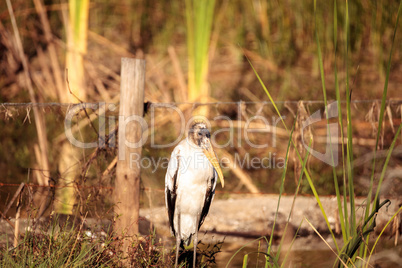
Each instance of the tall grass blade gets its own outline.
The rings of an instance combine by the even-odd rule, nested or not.
[[[312,191],[315,198],[329,230],[334,241],[334,243],[338,251],[339,251],[338,245],[331,227],[321,201],[315,187],[307,168],[304,168],[303,171],[308,181],[310,188]],[[264,89],[279,117],[287,132],[289,132],[289,131],[278,108],[277,107],[269,92],[262,81],[256,70],[249,59],[247,58],[249,63],[253,70],[261,85]],[[293,147],[295,150],[298,159],[301,163],[303,161],[299,152],[291,136],[289,136]]]
[[[229,265],[236,255],[244,248],[253,243],[262,239],[264,239],[268,245],[268,241],[266,237],[264,236],[262,237],[260,237],[245,244],[234,253],[231,257],[227,263],[225,267],[227,268],[230,267]]]
[[[400,3],[397,15],[396,22],[393,34],[392,44],[389,56],[387,68],[386,75],[382,97],[380,113],[380,117],[379,117],[377,134],[376,141],[376,145],[374,149],[374,153],[372,167],[372,171],[370,185],[369,195],[368,200],[371,200],[371,194],[373,185],[375,170],[376,159],[376,155],[378,147],[379,139],[381,134],[385,109],[387,94],[389,77],[390,73],[391,65],[391,61],[395,43],[395,39],[397,31],[399,20],[400,15],[402,8],[402,1],[400,1]],[[381,187],[377,187],[377,192],[374,201],[374,205],[377,199],[380,188]],[[367,205],[369,209],[369,201]],[[399,135],[395,135],[396,137]],[[384,173],[384,168],[383,171]],[[374,207],[373,210],[375,209]]]
[[[87,43],[89,16],[89,0],[69,0],[69,23],[66,27],[67,37],[66,66],[68,73],[69,88],[73,92],[71,94],[66,90],[64,95],[60,97],[62,102],[78,102],[75,96],[80,100],[85,101],[87,93],[86,89],[84,63],[84,57],[87,51]],[[78,177],[78,169],[70,168],[77,165],[76,159],[81,159],[80,152],[71,147],[71,144],[65,142],[61,146],[60,152],[61,157],[58,164],[58,168],[64,179],[60,180],[60,184],[65,187],[56,189],[56,195],[55,210],[57,213],[70,215],[73,214],[73,209],[76,202],[76,195],[74,187],[69,187],[75,184],[75,178]]]
[[[353,176],[353,144],[351,110],[351,101],[352,93],[349,86],[349,23],[349,13],[348,0],[345,0],[345,30],[344,28],[345,35],[345,60],[346,82],[346,101],[347,123],[347,158],[346,162],[347,166],[348,190],[349,190],[350,210],[349,233],[350,236],[356,236],[356,221],[355,208]]]
[[[377,202],[379,195],[381,187],[388,165],[390,159],[394,148],[402,127],[402,123],[401,123],[396,133],[389,149],[388,152],[380,177],[378,184],[377,189],[374,200],[374,204]]]
[[[314,231],[320,238],[328,247],[337,257],[339,260],[344,266],[345,267],[349,267],[346,264],[332,248],[328,243],[321,235],[318,231],[311,223],[307,218],[304,218],[310,226]]]
[[[381,231],[373,245],[373,246],[370,252],[369,256],[367,260],[367,263],[366,268],[369,268],[370,259],[373,254],[376,247],[382,235],[389,225],[394,219],[398,214],[402,212],[402,205],[393,215]]]
[[[360,233],[352,238],[348,243],[345,249],[345,251],[340,254],[341,259],[345,262],[350,261],[348,260],[353,260],[355,254],[361,245],[363,241],[367,241],[367,238],[369,234],[373,231],[376,225],[376,219],[378,211],[386,204],[390,204],[390,200],[386,199],[388,200],[383,201],[382,203],[375,206],[376,210],[373,211],[365,220],[361,229]],[[338,267],[340,267],[342,262],[338,264]]]
[[[346,175],[345,162],[344,137],[343,122],[341,101],[339,85],[338,77],[337,62],[337,32],[338,34],[337,25],[337,20],[338,14],[337,9],[337,0],[334,0],[334,78],[336,98],[338,107],[338,118],[340,130],[341,146],[341,160],[343,183],[343,206],[344,212],[342,209],[342,205],[339,199],[339,187],[336,187],[337,194],[336,195],[337,197],[338,209],[340,220],[343,242],[346,243],[349,236],[349,225],[347,220],[348,216],[347,205]]]
[[[285,167],[282,173],[281,178],[281,184],[280,189],[275,216],[272,229],[270,238],[267,251],[268,257],[271,252],[272,241],[273,241],[275,227],[279,211],[280,203],[284,188],[284,186],[286,175],[288,164],[289,154],[289,150],[291,146],[291,139],[289,139],[285,156]],[[295,126],[297,120],[295,120],[290,134],[290,137],[292,137]],[[267,259],[265,266],[267,268],[269,263],[269,259]]]
[[[245,268],[247,267],[248,259],[248,254],[246,254],[245,256],[244,254],[243,263],[242,267]]]
[[[372,164],[372,169],[369,190],[366,207],[365,217],[367,217],[370,211],[370,203],[372,196],[376,163],[376,155],[378,148],[380,136],[381,135],[386,102],[389,78],[391,66],[391,61],[395,43],[395,39],[397,31],[399,20],[400,15],[402,8],[402,0],[400,2],[396,19],[396,23],[394,29],[391,48],[389,55],[387,68],[386,75],[382,97],[380,112],[380,117],[379,117],[375,149],[374,147],[374,152]],[[399,134],[398,133],[395,137],[388,154],[387,159],[382,171],[373,203],[372,211],[377,211],[376,205],[378,200],[379,192],[381,188],[382,181],[384,177],[385,173],[385,169],[388,164],[389,158],[394,145],[395,139]],[[364,255],[366,255],[368,249],[366,245],[364,252]],[[397,130],[400,131],[400,128]]]
[[[206,101],[208,94],[208,85],[207,80],[209,60],[209,51],[212,28],[212,24],[214,16],[215,0],[202,0],[198,1],[190,0],[185,1],[186,10],[187,32],[188,67],[188,97],[190,101]],[[201,110],[200,115],[206,115],[206,105]]]
[[[319,64],[321,78],[322,84],[323,95],[325,107],[325,111],[327,123],[327,136],[329,133],[329,138],[331,146],[329,146],[330,150],[332,165],[332,169],[334,184],[337,199],[339,218],[340,216],[341,227],[344,240],[346,242],[346,236],[344,220],[342,208],[342,204],[339,189],[338,181],[336,173],[334,156],[332,148],[332,135],[330,133],[329,115],[327,97],[326,90],[324,69],[320,43],[319,38],[317,21],[316,0],[314,2],[315,31],[315,35]],[[336,31],[336,0],[334,2],[334,26]],[[341,114],[340,105],[340,99],[337,105],[338,111],[338,118]],[[334,31],[334,42],[336,47],[336,34]],[[337,76],[335,73],[335,79],[337,83]],[[340,123],[342,119],[340,116],[339,121],[340,119]],[[336,53],[335,55],[335,60],[336,58]],[[335,66],[336,64],[336,59],[335,61]],[[338,92],[339,94],[339,87]]]
[[[300,223],[297,230],[296,231],[294,236],[289,246],[289,249],[291,249],[297,237],[303,222],[304,222],[304,218]],[[280,267],[282,268],[285,265],[288,258],[291,252],[291,250],[288,250],[285,255],[281,265]],[[280,255],[277,255],[277,259],[279,256]],[[277,263],[277,260],[276,261]]]
[[[302,180],[304,174],[301,171],[299,178],[298,184],[296,189],[292,203],[291,209],[285,226],[283,234],[284,233],[285,235],[290,221],[291,216],[293,212],[294,205],[299,191]],[[277,253],[275,257],[276,261],[278,261],[285,236],[282,236],[281,240],[279,244]],[[307,151],[303,162],[302,169],[304,169],[306,165],[310,153],[311,152]],[[291,244],[290,249],[292,245],[294,240],[295,240],[299,229],[300,229],[301,225],[301,222],[300,225]],[[291,250],[289,250],[286,255],[281,267],[283,266],[286,260],[287,256],[290,251]],[[312,139],[310,139],[309,147],[312,143]]]

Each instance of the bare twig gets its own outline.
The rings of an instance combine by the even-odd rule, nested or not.
[[[102,175],[104,177],[108,175],[112,169],[116,166],[117,160],[117,155],[108,166],[105,170]]]
[[[14,195],[13,197],[7,206],[3,213],[3,215],[6,215],[8,211],[14,202],[15,200],[18,196],[24,187],[25,185],[25,183],[21,183]]]
[[[393,221],[393,231],[395,232],[395,236],[394,245],[397,246],[400,234],[400,227],[401,217],[401,213],[398,213],[395,217]]]
[[[9,220],[8,219],[0,210],[0,214],[3,219],[14,229],[15,229],[15,225]]]
[[[91,153],[88,160],[85,164],[82,170],[82,175],[83,179],[86,174],[88,170],[91,163],[96,159],[99,154],[104,148],[98,147]],[[107,135],[104,142],[105,142],[105,145],[109,145],[110,135]],[[114,133],[116,133],[118,128],[117,125],[113,132]],[[115,164],[117,161],[116,159],[116,161]]]
[[[6,0],[8,9],[10,16],[15,37],[15,39],[18,51],[23,67],[26,84],[29,93],[30,99],[32,103],[37,103],[34,90],[32,85],[32,81],[29,73],[29,69],[28,64],[23,48],[22,44],[12,5],[10,0]],[[38,135],[39,145],[41,153],[41,159],[42,167],[46,173],[49,169],[49,162],[47,154],[48,150],[48,146],[47,141],[45,120],[43,114],[40,113],[38,107],[34,106],[33,109],[35,120],[36,130]]]
[[[229,167],[231,170],[240,181],[241,183],[245,185],[248,190],[252,193],[260,193],[260,192],[257,187],[253,183],[251,178],[242,168],[237,165],[236,166],[235,160],[232,156],[231,154],[224,150],[221,150],[219,154],[220,154],[224,157],[229,160]]]
[[[176,73],[179,91],[178,97],[179,96],[180,96],[179,101],[187,101],[187,86],[185,80],[185,78],[177,55],[175,50],[173,46],[169,46],[168,49],[169,56],[172,62],[173,66],[174,69]]]
[[[98,75],[95,66],[89,61],[85,61],[84,64],[86,70],[89,76],[93,82],[101,97],[104,102],[111,103],[112,101],[112,99],[109,93],[109,92],[104,85],[103,82]]]
[[[56,84],[58,99],[63,102],[63,84],[60,66],[58,60],[56,48],[53,42],[53,36],[51,30],[50,24],[48,18],[41,0],[34,0],[35,7],[38,14],[39,14],[48,48],[49,55],[54,77]]]
[[[82,104],[84,104],[84,102],[73,93],[70,87],[69,81],[68,78],[68,70],[66,67],[66,81],[68,89],[70,94],[75,98]],[[87,109],[83,109],[85,114],[89,121],[89,123],[95,132],[98,137],[99,137],[99,134],[97,130],[93,124],[91,119],[86,110]]]
[[[82,229],[85,222],[85,220],[87,216],[88,212],[87,211],[84,217],[80,226],[80,228],[77,234],[77,236],[74,244],[68,259],[65,265],[65,267],[68,267],[69,262],[76,246],[78,240],[79,240]]]
[[[328,243],[321,235],[318,231],[311,223],[306,217],[305,219],[310,226],[320,238],[328,247],[336,256],[339,260],[344,266],[345,267],[349,267],[346,264],[334,250]],[[356,268],[356,266],[352,263],[350,264],[354,265],[352,266]]]
[[[14,238],[14,242],[13,246],[16,247],[18,246],[19,237],[19,233],[20,217],[21,210],[22,204],[22,193],[19,194],[19,199],[17,203],[17,208],[15,224]]]

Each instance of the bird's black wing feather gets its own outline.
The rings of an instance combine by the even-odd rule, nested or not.
[[[216,172],[213,172],[213,177],[212,177],[210,185],[208,185],[206,192],[205,200],[204,204],[200,217],[199,225],[198,226],[198,230],[199,230],[205,219],[209,211],[210,206],[214,197],[215,192],[216,178]]]
[[[179,168],[179,159],[177,156],[177,168],[172,179],[173,181],[173,188],[171,189],[170,190],[167,186],[165,190],[166,198],[166,203],[168,211],[169,219],[169,223],[171,231],[175,237],[174,221],[174,217],[176,201],[177,193],[176,195],[177,185],[177,179]]]

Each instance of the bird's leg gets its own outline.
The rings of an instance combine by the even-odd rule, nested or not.
[[[193,261],[193,268],[197,267],[196,266],[196,253],[198,241],[198,228],[197,228],[195,233],[194,242],[194,246]]]
[[[175,267],[177,268],[178,263],[178,259],[180,244],[181,238],[180,240],[180,235],[177,235],[176,238],[176,254],[175,263]]]
[[[177,268],[178,263],[178,259],[180,246],[181,238],[180,221],[180,213],[178,213],[177,218],[177,225],[176,240],[176,253],[175,264],[175,268]]]
[[[194,244],[193,261],[193,268],[197,267],[196,266],[196,253],[198,241],[198,228],[199,220],[200,216],[198,212],[197,218],[197,222],[196,220],[197,225],[195,231],[194,240]]]

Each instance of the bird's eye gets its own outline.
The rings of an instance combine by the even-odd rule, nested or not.
[[[200,132],[199,131],[198,136],[202,136],[202,133]]]

